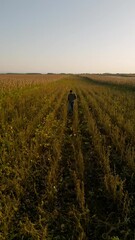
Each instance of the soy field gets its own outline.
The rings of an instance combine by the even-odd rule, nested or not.
[[[0,78],[0,189],[0,215],[1,227],[0,240],[7,240],[127,240],[135,240],[135,76],[115,76],[94,75],[40,74],[31,75],[19,74],[2,74]],[[67,97],[71,88],[77,97],[75,101],[73,114],[69,114]]]

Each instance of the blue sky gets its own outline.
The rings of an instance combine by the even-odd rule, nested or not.
[[[130,73],[135,72],[135,0],[0,0],[0,72],[40,72],[44,73],[51,72],[67,72],[76,73],[87,72],[92,73],[113,72],[128,72]]]

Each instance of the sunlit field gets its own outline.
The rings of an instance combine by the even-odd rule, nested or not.
[[[0,211],[1,227],[0,240],[103,240],[135,240],[135,81],[135,77],[128,76],[86,75],[39,75],[14,75],[0,75],[0,172],[1,181],[0,194],[1,202]],[[67,112],[68,107],[67,96],[71,88],[76,93],[77,97],[75,101],[73,115]]]

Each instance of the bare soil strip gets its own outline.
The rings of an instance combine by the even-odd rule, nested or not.
[[[74,217],[72,216],[72,212],[75,207],[76,203],[77,205],[73,175],[73,171],[75,171],[75,164],[72,145],[71,139],[72,135],[72,118],[69,117],[67,120],[66,131],[65,129],[64,140],[62,146],[60,169],[58,183],[57,201],[56,212],[57,210],[56,218],[49,228],[52,233],[53,231],[53,237],[56,237],[56,239],[75,239],[76,232],[75,227],[76,226]]]

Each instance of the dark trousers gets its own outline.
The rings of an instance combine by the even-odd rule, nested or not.
[[[71,102],[70,104],[71,106],[71,110],[73,111],[74,102]]]
[[[69,102],[68,105],[68,110],[69,114],[71,112],[73,112],[73,108],[74,102]]]

